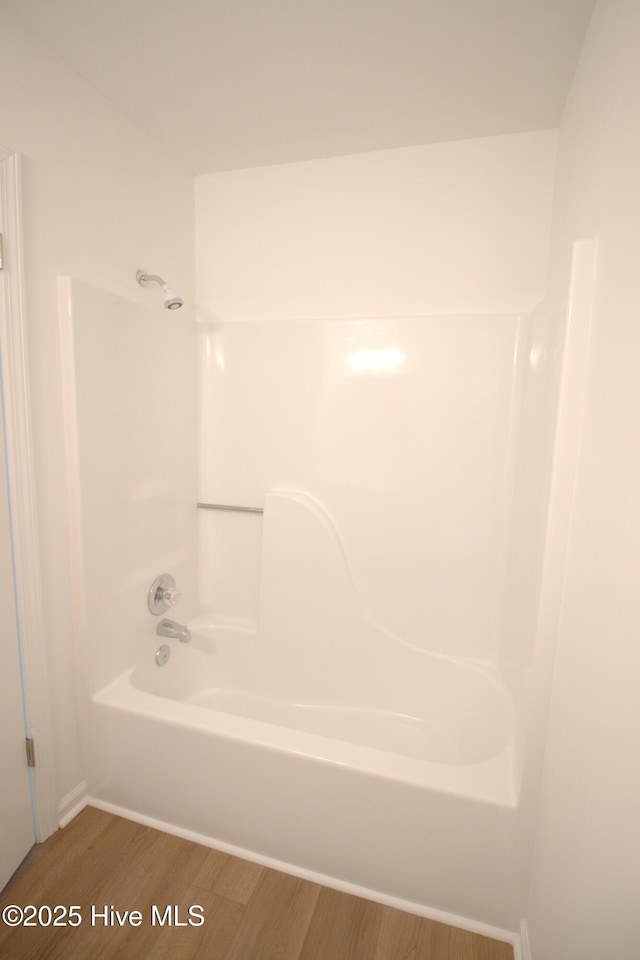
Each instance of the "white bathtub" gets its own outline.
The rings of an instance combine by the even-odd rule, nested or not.
[[[248,630],[194,627],[191,644],[171,643],[172,655],[165,667],[156,667],[151,646],[143,662],[94,695],[92,706],[93,768],[89,792],[99,801],[197,835],[291,869],[369,891],[373,895],[455,915],[509,931],[517,920],[511,915],[509,841],[516,805],[513,777],[512,709],[507,695],[495,677],[477,667],[440,658],[404,647],[360,684],[344,666],[352,696],[346,701],[340,677],[328,688],[321,664],[296,676]]]

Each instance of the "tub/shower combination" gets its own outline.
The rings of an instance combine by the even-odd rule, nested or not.
[[[264,519],[263,586],[258,630],[192,621],[190,644],[173,643],[170,661],[160,670],[150,655],[97,693],[93,701],[95,791],[100,800],[296,870],[402,903],[439,909],[503,928],[509,896],[507,848],[516,805],[514,715],[511,700],[497,674],[488,667],[454,660],[409,646],[377,624],[358,601],[348,563],[331,521],[314,499],[299,491],[273,491],[267,496]],[[315,610],[296,611],[278,591],[285,588],[297,597],[311,597],[321,569],[331,570],[330,598],[318,597]],[[307,548],[302,557],[295,548],[301,537]]]
[[[195,474],[184,469],[197,437],[188,430],[195,341],[190,325],[164,327],[162,343],[157,313],[72,280],[60,285],[68,364],[68,453],[80,511],[76,532],[79,666],[88,691],[84,715],[88,794],[97,804],[277,866],[432,915],[456,917],[492,933],[514,930],[513,845],[521,767],[521,716],[513,695],[522,665],[517,636],[501,637],[500,594],[509,588],[508,560],[514,477],[530,464],[516,454],[518,413],[528,401],[522,380],[532,328],[519,317],[271,325],[268,341],[294,377],[310,355],[317,364],[300,387],[314,411],[309,422],[282,423],[277,461],[286,482],[274,480],[275,466],[257,461],[250,480],[235,437],[217,425],[214,472],[220,485],[207,499],[262,503],[256,552],[255,607],[244,620],[220,610],[220,597],[208,594],[210,574],[196,559],[196,537],[209,538],[215,519],[196,510]],[[252,386],[257,399],[239,433],[259,452],[266,425],[253,422],[273,383],[267,377],[261,325],[239,324],[224,340],[226,378],[253,353]],[[164,667],[155,664],[156,623],[144,607],[149,585],[163,570],[174,575],[184,596],[174,615],[191,627],[191,643],[169,642],[172,654]],[[393,489],[394,515],[388,509],[394,462],[413,446],[396,429],[412,417],[429,439],[402,468],[408,488]],[[167,383],[181,363],[185,371],[181,408],[163,417]],[[464,402],[442,366],[458,356],[474,389]],[[375,368],[381,357],[407,363],[405,380]],[[232,393],[213,396],[216,418],[224,408],[242,409]],[[299,465],[287,459],[290,447],[301,446],[317,430]],[[407,543],[415,544],[410,569],[397,566]],[[278,417],[300,415],[284,403],[292,385],[285,384]],[[361,348],[373,340],[401,344],[392,351]],[[319,478],[312,494],[303,469],[314,468]],[[123,410],[114,412],[113,376]],[[411,502],[419,497],[428,506],[417,514]],[[431,364],[426,376],[415,357]],[[141,385],[141,369],[155,372]],[[208,351],[214,363],[221,344]]]
[[[456,717],[453,708],[409,716],[379,707],[301,701],[298,689],[288,698],[270,695],[267,675],[262,689],[251,689],[254,678],[244,678],[241,655],[254,651],[257,637],[231,628],[195,629],[191,649],[178,649],[163,676],[145,666],[125,673],[94,696],[94,743],[100,758],[93,775],[93,791],[98,801],[254,858],[297,872],[419,909],[428,906],[504,928],[510,892],[506,856],[515,808],[512,762],[511,710],[508,698],[494,679],[463,665],[437,665],[433,681],[438,703],[463,695],[465,718]]]

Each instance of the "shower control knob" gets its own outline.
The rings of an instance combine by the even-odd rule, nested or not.
[[[175,579],[169,574],[162,574],[153,581],[148,593],[148,609],[154,615],[160,615],[166,612],[169,608],[177,603],[181,597],[180,591],[176,589]]]
[[[181,597],[181,592],[174,588],[166,587],[162,592],[162,598],[169,607],[174,605],[180,601]]]

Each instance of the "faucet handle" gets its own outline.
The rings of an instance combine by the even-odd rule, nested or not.
[[[169,574],[162,574],[154,580],[148,592],[147,603],[149,611],[156,616],[166,612],[169,608],[177,603],[181,597],[180,591],[176,589],[175,579]]]
[[[178,603],[182,595],[178,589],[170,587],[167,587],[162,590],[162,600],[166,603],[168,607],[172,606]]]

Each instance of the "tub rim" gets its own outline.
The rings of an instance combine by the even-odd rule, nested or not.
[[[440,763],[397,754],[377,748],[340,740],[165,697],[141,689],[132,683],[133,666],[92,695],[92,704],[155,720],[162,725],[179,726],[200,733],[260,746],[266,750],[297,755],[319,763],[348,768],[373,776],[395,781],[456,797],[513,809],[518,803],[513,760],[514,741],[513,732],[502,752],[487,760],[460,764]]]

